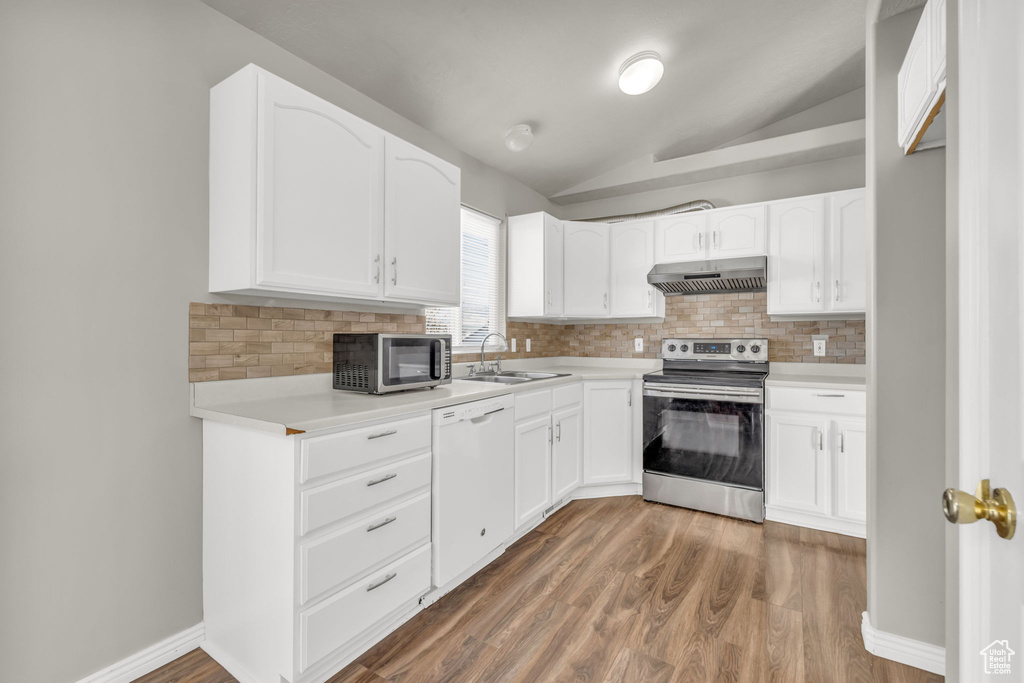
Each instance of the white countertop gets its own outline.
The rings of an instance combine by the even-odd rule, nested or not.
[[[770,373],[766,381],[766,386],[821,388],[856,391],[866,391],[866,366],[862,364],[858,365],[782,363],[771,363]]]
[[[456,365],[453,383],[432,389],[416,390],[380,396],[333,390],[331,374],[324,374],[197,383],[191,385],[190,415],[277,434],[310,432],[400,416],[495,396],[553,386],[582,380],[619,379],[636,379],[660,366],[660,361],[648,360],[574,358],[550,358],[505,361],[502,368],[565,373],[569,376],[510,385],[461,380],[466,374],[465,364]]]

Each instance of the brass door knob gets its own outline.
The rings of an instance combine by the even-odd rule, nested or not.
[[[984,519],[992,521],[996,527],[999,536],[1006,539],[1012,538],[1015,532],[1017,512],[1013,498],[1007,490],[999,488],[991,489],[989,479],[981,481],[974,495],[952,488],[945,490],[942,499],[943,511],[948,521],[955,524],[969,524]]]

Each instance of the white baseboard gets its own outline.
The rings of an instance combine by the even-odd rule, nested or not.
[[[199,646],[205,638],[205,628],[203,622],[155,644],[81,680],[76,683],[128,683],[157,669]]]
[[[945,648],[878,630],[871,625],[867,611],[862,613],[862,635],[865,647],[868,651],[877,656],[940,675],[945,675]]]
[[[766,504],[766,520],[777,522],[845,535],[862,538],[866,538],[866,524],[844,520],[808,513],[777,508]]]

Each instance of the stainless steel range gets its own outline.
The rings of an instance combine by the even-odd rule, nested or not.
[[[762,522],[764,518],[764,381],[768,374],[768,341],[763,339],[667,339],[662,342],[663,370],[644,375],[643,410],[644,414],[643,497],[648,500]]]

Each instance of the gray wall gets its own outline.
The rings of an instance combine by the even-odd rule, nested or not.
[[[897,144],[896,77],[921,13],[916,9],[869,26],[868,87],[873,91],[869,100],[869,212],[873,210],[871,255],[874,285],[867,321],[869,378],[868,563],[868,609],[873,626],[882,631],[941,646],[945,641],[945,525],[937,503],[945,481],[946,249],[945,150],[922,151],[906,158]]]
[[[80,678],[201,621],[201,425],[187,414],[187,304],[213,298],[207,293],[208,88],[252,61],[463,167],[464,202],[496,215],[551,209],[549,202],[195,0],[6,0],[0,22],[0,192],[0,301],[2,378],[0,444],[0,680],[22,683],[66,683]]]
[[[582,219],[655,210],[698,199],[707,199],[719,206],[727,206],[862,187],[865,185],[865,155],[857,155],[770,171],[587,202],[560,207],[555,215],[564,219]]]

